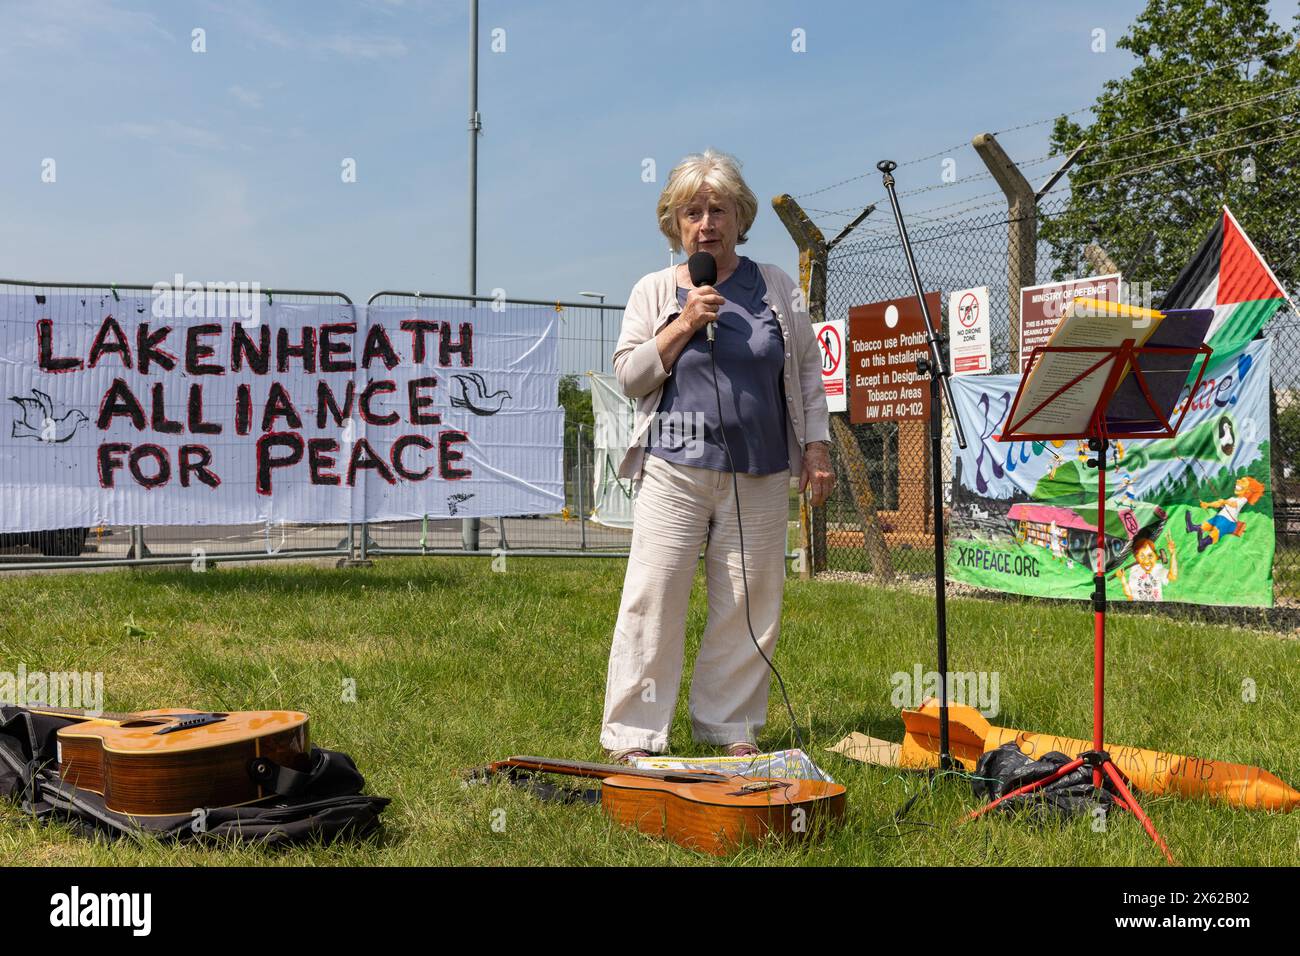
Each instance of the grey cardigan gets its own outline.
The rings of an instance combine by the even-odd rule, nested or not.
[[[645,457],[644,441],[662,397],[663,385],[673,370],[663,368],[655,337],[680,309],[677,297],[676,266],[645,275],[633,288],[626,307],[613,359],[616,377],[625,395],[636,401],[633,435],[618,472],[620,478],[640,477]],[[821,379],[821,358],[802,294],[792,279],[776,265],[757,263],[768,291],[763,300],[772,308],[785,340],[784,387],[787,400],[787,444],[792,478],[801,476],[804,445],[813,441],[830,441],[828,408]]]

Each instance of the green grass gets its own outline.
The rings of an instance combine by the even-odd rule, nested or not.
[[[592,807],[545,804],[503,784],[463,789],[454,772],[517,752],[598,760],[605,669],[625,564],[615,560],[510,559],[507,574],[492,573],[488,559],[383,559],[374,568],[345,571],[302,565],[265,565],[192,573],[188,569],[0,577],[0,670],[103,670],[109,710],[178,705],[217,709],[297,708],[311,714],[314,742],[350,753],[368,778],[368,791],[392,797],[383,836],[372,843],[281,852],[87,841],[65,828],[34,825],[13,807],[0,808],[0,865],[199,864],[711,864],[719,861],[611,825]],[[1105,833],[1094,833],[1086,819],[1041,829],[1009,820],[956,824],[975,802],[966,783],[943,779],[930,791],[923,777],[859,765],[822,750],[850,731],[902,739],[889,675],[933,662],[932,602],[925,596],[834,582],[789,580],[778,659],[812,752],[849,791],[847,824],[816,845],[751,847],[721,863],[878,865],[1155,864],[1160,858],[1134,821],[1116,816]],[[1108,737],[1118,742],[1256,764],[1300,784],[1299,643],[1277,635],[1127,613],[1113,618],[1108,649]],[[952,667],[1000,672],[1001,725],[1087,737],[1091,727],[1091,617],[1074,606],[953,599],[949,604]],[[1270,815],[1164,796],[1144,802],[1182,863],[1207,866],[1300,864],[1300,814]],[[790,746],[789,724],[775,689],[762,747]],[[672,732],[675,753],[715,753],[690,742],[683,694]],[[692,659],[706,612],[699,580],[688,625],[688,662]],[[918,791],[924,794],[900,827],[892,813]],[[1247,676],[1257,683],[1258,700],[1244,704],[1240,687]],[[358,702],[342,702],[343,679],[356,679]],[[504,832],[491,829],[496,810],[505,810]]]

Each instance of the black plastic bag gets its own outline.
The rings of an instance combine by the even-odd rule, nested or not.
[[[1013,814],[1026,812],[1037,821],[1064,820],[1100,807],[1105,815],[1114,803],[1113,784],[1103,774],[1103,790],[1094,791],[1092,769],[1085,764],[1053,782],[1028,793],[1011,798],[998,805],[997,810]],[[1057,751],[1049,752],[1037,760],[1024,755],[1013,742],[980,755],[972,781],[972,788],[977,799],[987,803],[1052,774],[1075,759]]]

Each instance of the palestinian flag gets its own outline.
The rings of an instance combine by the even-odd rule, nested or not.
[[[1250,342],[1288,299],[1276,277],[1226,205],[1219,222],[1204,240],[1190,262],[1184,268],[1162,302],[1161,309],[1214,309],[1214,315],[1205,341],[1213,348],[1210,364],[1235,356]]]

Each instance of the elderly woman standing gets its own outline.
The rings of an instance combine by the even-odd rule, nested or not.
[[[765,724],[770,671],[754,640],[770,660],[780,631],[790,478],[799,478],[801,491],[811,487],[815,506],[823,502],[835,483],[829,457],[829,421],[815,336],[795,283],[778,267],[737,256],[759,208],[733,157],[710,150],[684,159],[672,172],[657,205],[659,225],[674,251],[712,253],[717,265],[716,285],[693,287],[686,264],[645,275],[631,291],[613,361],[620,387],[637,403],[633,438],[618,475],[638,481],[632,544],[608,668],[602,743],[616,762],[666,750],[683,666],[687,606],[700,550],[706,548],[708,616],[694,670],[689,702],[694,737],[740,755],[755,753],[755,734]],[[705,328],[715,322],[716,340],[711,358]]]

